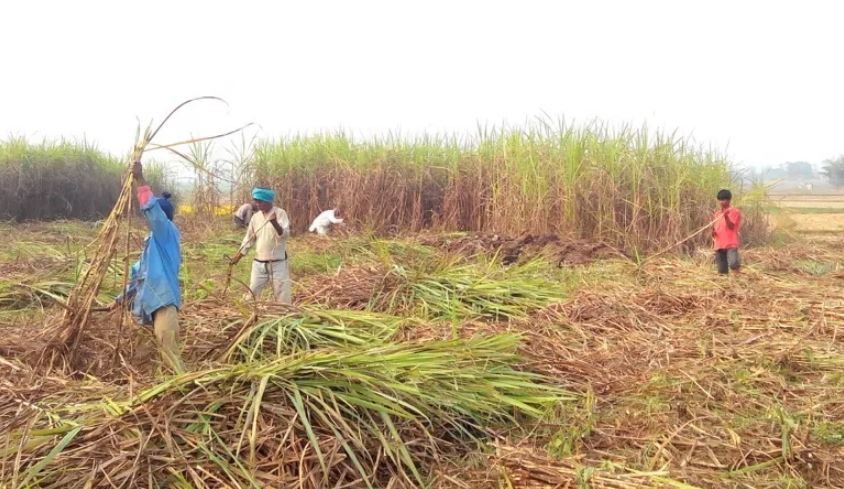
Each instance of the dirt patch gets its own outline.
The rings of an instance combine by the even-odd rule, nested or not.
[[[664,320],[702,312],[711,307],[716,298],[710,294],[695,294],[672,292],[662,289],[648,288],[631,294],[624,291],[614,291],[610,293],[602,293],[586,290],[575,295],[570,301],[552,305],[539,312],[533,319],[561,324],[575,324],[588,325],[595,331],[630,331],[638,329],[653,329],[653,324]],[[728,294],[720,294],[721,301],[730,301],[732,296]]]
[[[37,275],[50,275],[54,276],[58,273],[62,272],[64,268],[73,264],[69,260],[48,256],[42,256],[37,258],[28,258],[16,257],[10,261],[0,262],[0,277],[9,278],[13,276],[30,277]]]
[[[296,304],[319,304],[329,308],[361,310],[366,308],[377,291],[383,288],[386,272],[375,267],[367,266],[360,267],[347,267],[336,273],[321,274],[308,276],[297,282],[297,289],[294,300]]]
[[[18,276],[24,276],[32,273],[32,267],[27,262],[7,262],[5,263],[0,263],[0,277],[11,278]]]
[[[121,325],[122,310],[104,311],[93,311],[71,355],[51,364],[51,352],[61,320],[61,310],[56,309],[44,319],[44,327],[34,331],[29,322],[9,326],[0,340],[0,365],[4,360],[15,362],[33,373],[43,375],[64,365],[70,373],[91,375],[103,381],[120,384],[130,375],[135,381],[151,381],[160,367],[159,351],[151,325],[142,325],[129,316],[124,317]],[[244,311],[217,298],[209,298],[185,304],[179,315],[183,359],[191,365],[199,365],[208,360],[212,360],[227,349],[232,339],[251,320],[251,311]],[[67,366],[62,363],[68,358],[73,359]],[[259,312],[263,314],[266,309],[263,305]]]
[[[566,239],[556,235],[544,235],[526,234],[516,237],[508,237],[496,234],[477,234],[462,236],[425,236],[419,239],[422,244],[440,249],[448,253],[467,256],[489,255],[497,254],[505,265],[523,262],[539,256],[547,258],[558,266],[582,265],[601,259],[622,255],[619,251],[605,243]]]

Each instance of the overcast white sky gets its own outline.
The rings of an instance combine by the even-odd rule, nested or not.
[[[403,133],[455,131],[472,133],[478,123],[522,122],[543,112],[581,121],[596,117],[615,123],[643,123],[676,129],[714,147],[727,148],[734,161],[741,164],[773,164],[800,159],[816,162],[844,152],[844,38],[840,32],[844,9],[837,1],[577,1],[367,1],[188,1],[184,0],[102,1],[5,0],[0,5],[0,42],[3,68],[0,74],[0,135],[86,136],[110,152],[123,155],[131,146],[137,119],[160,118],[173,105],[189,97],[210,94],[227,98],[231,108],[209,105],[187,113],[170,129],[173,138],[255,120],[265,137],[343,127],[360,136],[400,129]]]

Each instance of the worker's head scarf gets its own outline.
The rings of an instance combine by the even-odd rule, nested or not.
[[[275,194],[272,190],[265,188],[257,187],[252,190],[252,195],[253,199],[268,202],[273,202]]]
[[[163,192],[161,196],[158,200],[159,205],[163,212],[164,212],[168,219],[172,221],[174,217],[174,207],[170,200],[171,194],[168,192]]]

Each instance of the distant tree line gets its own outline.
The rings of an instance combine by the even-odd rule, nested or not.
[[[811,163],[804,161],[794,161],[785,163],[775,166],[770,166],[757,169],[752,172],[752,176],[766,181],[780,180],[801,181],[805,181],[814,179],[818,177],[818,171]]]
[[[823,162],[822,174],[827,178],[831,185],[835,186],[837,188],[844,186],[844,155],[840,155],[836,158],[828,159]]]
[[[837,157],[825,160],[817,170],[811,163],[804,161],[798,161],[786,162],[778,166],[766,167],[760,170],[753,171],[753,175],[766,181],[779,180],[785,180],[801,182],[809,181],[818,178],[825,178],[833,187],[844,187],[844,154]]]

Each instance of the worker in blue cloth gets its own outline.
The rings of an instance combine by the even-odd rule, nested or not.
[[[125,293],[116,299],[119,305],[128,298],[133,315],[142,324],[152,324],[164,364],[175,373],[184,372],[178,340],[179,329],[178,311],[181,306],[181,296],[178,276],[181,262],[180,233],[173,221],[174,209],[169,193],[165,192],[159,197],[154,196],[150,186],[145,182],[141,161],[136,161],[133,166],[133,176],[136,187],[137,198],[150,232],[144,243],[144,247],[139,260],[132,266],[130,283]]]

